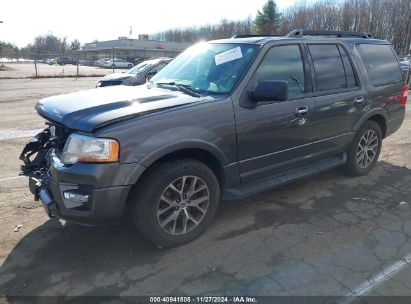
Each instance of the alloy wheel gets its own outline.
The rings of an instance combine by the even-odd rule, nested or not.
[[[359,167],[363,169],[367,168],[372,163],[376,156],[378,151],[379,143],[378,137],[377,133],[373,130],[367,130],[361,138],[357,147],[356,156]]]
[[[206,215],[209,205],[210,194],[207,185],[200,177],[194,176],[183,176],[176,179],[167,186],[160,197],[157,206],[157,217],[159,225],[163,231],[171,235],[180,235],[188,233],[199,225]]]

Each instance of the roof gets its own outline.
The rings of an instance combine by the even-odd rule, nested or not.
[[[169,57],[158,57],[160,58],[148,59],[143,61],[140,63],[156,64],[162,62],[168,62],[173,60],[173,58]]]
[[[330,41],[328,42],[335,41],[342,41],[352,43],[362,43],[381,44],[385,44],[390,43],[385,40],[375,39],[351,38],[341,38],[337,37],[333,38],[329,37],[323,38],[325,37],[289,37],[285,36],[279,37],[271,37],[268,36],[264,37],[259,37],[239,38],[235,38],[225,39],[210,41],[210,43],[226,43],[247,44],[264,45],[264,44],[277,41],[310,41],[323,42]]]
[[[296,40],[325,41],[333,41],[337,40],[347,42],[356,43],[360,42],[365,43],[373,43],[375,44],[388,43],[387,41],[373,38],[369,33],[357,32],[338,31],[318,30],[305,30],[295,30],[291,32],[287,35],[282,36],[258,35],[237,35],[229,39],[224,39],[211,41],[209,42],[216,43],[229,43],[252,44],[262,45],[270,42],[288,40]]]
[[[295,38],[291,38],[284,36],[275,36],[277,37],[269,36],[251,36],[253,37],[238,38],[234,38],[222,39],[210,41],[212,43],[230,43],[251,44],[256,44],[261,45],[271,41],[282,40],[295,40]]]

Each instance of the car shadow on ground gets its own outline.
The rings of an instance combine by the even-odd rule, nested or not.
[[[160,278],[156,281],[156,277],[166,273],[180,284],[189,284],[191,280],[200,280],[203,284],[199,291],[227,289],[233,281],[239,279],[234,277],[225,277],[224,281],[208,283],[214,287],[207,288],[207,281],[200,274],[196,278],[196,271],[184,268],[201,263],[206,267],[207,262],[202,262],[203,257],[207,252],[212,260],[208,263],[214,267],[228,267],[229,260],[227,251],[242,243],[247,236],[259,231],[268,239],[278,229],[289,229],[290,233],[282,236],[276,235],[277,242],[286,241],[301,237],[292,231],[297,225],[309,224],[315,233],[332,228],[326,227],[328,219],[332,225],[361,225],[361,216],[354,221],[335,217],[347,212],[347,204],[357,204],[355,208],[349,211],[355,218],[359,204],[378,204],[382,212],[392,213],[398,209],[398,203],[410,198],[411,171],[405,167],[399,167],[386,162],[379,162],[375,169],[367,176],[355,178],[348,177],[336,170],[303,180],[278,189],[259,194],[243,200],[222,202],[215,220],[203,236],[187,245],[171,249],[160,249],[150,243],[141,236],[128,220],[118,226],[98,227],[84,227],[54,219],[46,222],[26,235],[14,248],[0,268],[0,294],[8,295],[71,294],[99,295],[116,294],[128,289],[130,285],[137,286],[133,294],[144,294],[146,289],[138,289],[139,284],[150,278],[159,283],[156,289],[165,293],[172,291],[184,294],[184,289],[160,284]],[[287,256],[287,249],[285,245],[284,248],[269,247],[270,259],[266,261],[265,271],[283,262],[275,257]],[[384,189],[388,186],[393,188],[388,196],[384,197]],[[250,255],[245,254],[236,258],[250,259]],[[254,246],[259,246],[261,242],[256,236]],[[310,248],[310,239],[302,240]],[[254,277],[259,278],[258,272]],[[270,230],[263,228],[276,228]]]

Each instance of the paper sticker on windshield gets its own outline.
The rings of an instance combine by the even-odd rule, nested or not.
[[[215,61],[216,65],[220,65],[243,57],[240,46],[235,48],[231,49],[221,53],[215,55]]]

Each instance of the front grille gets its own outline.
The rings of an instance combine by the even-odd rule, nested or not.
[[[71,132],[71,130],[60,124],[50,121],[49,120],[46,124],[49,126],[50,130],[54,130],[51,133],[52,137],[49,139],[54,142],[54,145],[53,145],[56,150],[56,152],[60,152],[63,151],[64,146],[67,140],[67,139]]]
[[[25,163],[21,166],[22,174],[30,176],[46,176],[46,171],[48,168],[47,160],[52,150],[59,159],[60,157],[68,137],[72,131],[64,126],[52,121],[47,121],[46,124],[48,127],[31,139],[24,148],[19,158]]]

